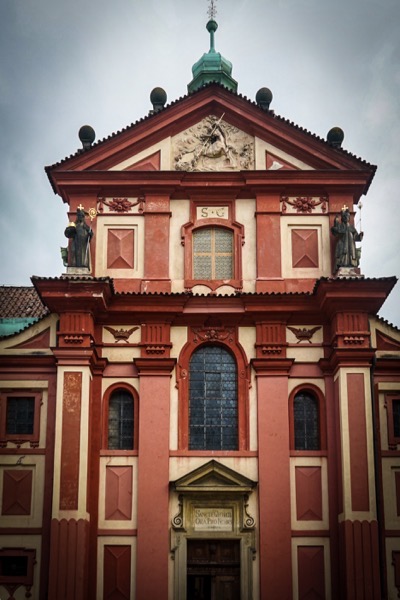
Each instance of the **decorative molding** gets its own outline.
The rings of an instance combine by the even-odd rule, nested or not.
[[[263,354],[281,354],[282,350],[282,346],[264,345],[261,348],[262,355]]]
[[[223,327],[213,327],[195,328],[191,328],[194,335],[193,342],[196,343],[207,341],[226,341],[233,344],[234,340],[235,332],[233,328],[227,328]]]
[[[183,498],[181,494],[180,494],[178,498],[178,505],[179,507],[178,512],[173,518],[171,522],[173,529],[176,530],[185,531],[184,527],[183,526]]]
[[[311,345],[311,340],[313,336],[317,331],[321,329],[321,326],[317,326],[312,328],[296,328],[291,326],[287,326],[288,329],[295,335],[298,340],[297,344],[304,341],[308,341]]]
[[[132,327],[131,329],[115,329],[111,327],[107,326],[103,327],[112,334],[116,342],[117,343],[121,341],[123,341],[127,343],[129,343],[129,338],[132,334],[135,331],[139,329],[139,326]]]
[[[173,169],[180,171],[236,171],[254,169],[254,138],[244,132],[213,115],[210,115],[197,124],[181,133],[173,138],[172,154],[173,158]]]
[[[255,526],[255,519],[252,517],[248,511],[249,502],[249,497],[246,493],[243,498],[243,530],[253,530]]]
[[[146,354],[150,354],[152,355],[159,354],[157,355],[164,354],[166,351],[166,346],[161,344],[155,344],[157,345],[145,346],[145,350]]]
[[[349,345],[360,345],[364,344],[365,338],[362,336],[344,336],[343,339],[343,343]]]
[[[133,202],[127,198],[119,198],[117,197],[109,199],[110,198],[99,197],[98,200],[98,209],[97,207],[98,214],[104,213],[104,207],[107,207],[111,210],[107,211],[119,214],[124,213],[131,212],[134,207],[138,206],[138,213],[143,215],[144,209],[145,197],[139,197],[136,202]]]
[[[305,214],[309,214],[313,212],[317,207],[321,206],[321,212],[325,214],[327,211],[327,206],[328,198],[324,196],[316,197],[301,197],[303,196],[297,197],[281,196],[282,209],[282,213],[287,213],[287,204],[295,210],[290,212],[295,212]]]
[[[64,335],[63,337],[64,343],[68,344],[72,344],[77,345],[82,344],[84,340],[84,337],[81,335]]]

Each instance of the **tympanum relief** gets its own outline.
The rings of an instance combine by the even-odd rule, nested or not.
[[[235,127],[223,121],[222,117],[211,115],[192,127],[184,131],[172,139],[172,151],[173,169],[183,171],[233,171],[254,169],[254,138]]]

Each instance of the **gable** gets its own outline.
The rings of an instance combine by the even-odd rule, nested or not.
[[[269,111],[264,110],[248,100],[217,85],[212,84],[182,99],[86,150],[80,151],[74,156],[46,169],[50,177],[57,170],[71,170],[75,171],[90,170],[116,171],[137,170],[219,171],[246,170],[368,170],[373,175],[374,167],[338,148],[334,148],[326,142]]]

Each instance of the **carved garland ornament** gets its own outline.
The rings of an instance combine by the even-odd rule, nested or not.
[[[218,327],[211,327],[207,328],[197,329],[193,328],[192,330],[194,334],[193,342],[197,343],[201,341],[227,341],[230,343],[234,343],[234,329],[230,328]]]
[[[102,198],[98,198],[98,213],[104,213],[104,206],[107,206],[110,210],[110,212],[120,213],[124,213],[131,212],[134,207],[138,205],[138,213],[141,214],[144,212],[144,206],[145,198],[140,196],[136,202],[131,201],[127,198],[115,198],[109,199],[101,197]]]
[[[321,205],[321,209],[324,214],[327,209],[327,197],[319,197],[319,199],[312,197],[298,197],[292,198],[285,196],[281,198],[282,206],[282,212],[285,213],[287,209],[287,204],[295,208],[297,213],[311,213],[316,207]]]

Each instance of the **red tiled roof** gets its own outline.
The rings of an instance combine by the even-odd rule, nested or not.
[[[11,286],[0,286],[0,318],[5,319],[31,317],[36,318],[40,318],[49,313],[48,309],[44,306],[35,288],[33,287]]]

